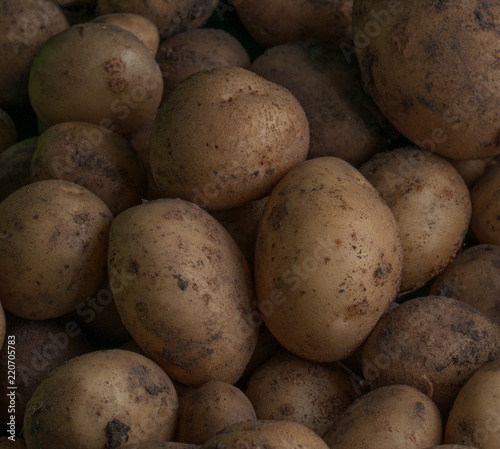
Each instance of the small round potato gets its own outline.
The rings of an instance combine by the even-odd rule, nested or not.
[[[393,385],[377,389],[360,397],[351,405],[341,417],[337,419],[323,438],[330,449],[418,449],[440,444],[442,440],[442,421],[436,405],[424,394],[413,387],[406,385]]]
[[[0,154],[8,148],[16,144],[17,140],[17,128],[10,115],[5,112],[4,110],[0,109]]]
[[[377,154],[358,169],[378,191],[390,208],[397,220],[404,247],[405,255],[403,275],[400,290],[404,292],[415,290],[429,281],[442,271],[454,258],[461,247],[467,231],[471,215],[471,202],[468,188],[459,173],[443,158],[415,147],[407,147]]]
[[[40,383],[30,400],[27,406],[24,422],[24,436],[28,448],[39,448],[64,449],[70,441],[72,446],[90,449],[117,448],[127,443],[137,443],[157,440],[162,441],[172,440],[175,431],[178,409],[178,398],[171,380],[161,368],[149,359],[137,353],[116,349],[93,352],[74,358],[59,367]]]
[[[27,319],[46,319],[61,316],[74,310],[83,299],[96,293],[105,280],[108,236],[113,216],[104,202],[87,189],[71,182],[56,180],[47,180],[30,184],[16,191],[0,203],[0,297],[4,308],[14,314]]]
[[[237,67],[219,67],[198,72],[181,82],[159,108],[151,137],[150,148],[150,162],[153,178],[160,192],[167,198],[179,198],[193,202],[207,209],[230,209],[267,195],[286,172],[306,159],[309,143],[309,127],[304,111],[295,97],[287,90],[245,69]]]

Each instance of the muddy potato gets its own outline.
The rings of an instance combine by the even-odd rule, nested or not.
[[[322,439],[315,433],[303,425],[293,421],[276,420],[276,421],[257,420],[232,425],[217,434],[200,447],[203,449],[233,449],[236,447],[250,447],[272,449],[327,449],[328,447]]]
[[[147,174],[139,157],[129,141],[125,137],[91,123],[77,122],[64,122],[52,126],[40,135],[37,142],[37,147],[31,162],[31,178],[33,182],[51,179],[61,179],[79,184],[92,192],[104,201],[114,215],[132,206],[139,204],[146,194],[147,190]]]
[[[414,4],[409,2],[380,0],[354,0],[352,26],[356,31],[353,38],[354,44],[347,53],[352,58],[357,57],[361,68],[364,87],[378,105],[382,112],[402,134],[416,145],[427,149],[439,155],[457,159],[473,159],[484,158],[500,153],[498,142],[498,118],[496,112],[500,106],[500,75],[497,69],[492,43],[498,30],[494,19],[500,14],[500,3],[493,1],[482,2],[479,6],[474,2],[463,4],[438,1]]]
[[[485,449],[498,449],[500,445],[500,428],[498,424],[500,416],[500,359],[496,359],[478,369],[461,389],[454,403],[447,422],[444,437],[444,443],[451,444],[458,444]]]
[[[447,296],[461,301],[471,306],[485,315],[500,326],[500,304],[498,300],[498,294],[500,290],[500,246],[494,245],[479,244],[468,248],[461,252],[433,282],[430,289],[430,294]]]
[[[231,66],[247,68],[250,64],[250,59],[245,49],[237,39],[225,31],[220,29],[202,28],[204,29],[195,29],[179,33],[163,41],[160,46],[156,58],[162,73],[164,82],[163,98],[164,100],[181,81],[196,72],[221,66]]]
[[[356,392],[348,374],[337,364],[327,365],[306,361],[288,353],[271,358],[257,369],[250,379],[246,390],[246,394],[255,409],[257,419],[264,420],[292,420],[300,423],[322,436],[334,422],[354,400],[357,396]]]
[[[121,134],[132,132],[148,119],[157,109],[161,101],[163,86],[161,72],[152,54],[135,35],[117,26],[97,23],[86,23],[73,26],[50,39],[46,42],[36,56],[31,69],[29,81],[29,93],[32,106],[38,116],[45,125],[50,126],[67,121],[80,121],[95,124]]]
[[[114,25],[118,26],[136,35],[151,52],[154,57],[157,52],[159,44],[159,32],[157,27],[154,22],[142,15],[130,13],[112,13],[110,14],[101,15],[92,20],[93,22],[98,23]]]
[[[163,40],[177,33],[191,29],[201,27],[208,19],[217,6],[217,0],[178,0],[174,1],[156,0],[150,0],[146,2],[137,0],[128,1],[116,0],[97,0],[97,10],[100,15],[115,13],[132,13],[144,16],[156,24],[160,34],[160,39]]]
[[[477,159],[467,159],[463,160],[453,159],[448,158],[447,160],[452,164],[462,177],[470,190],[474,185],[482,176],[489,167],[495,163],[495,158]]]
[[[472,214],[470,225],[470,230],[480,243],[489,244],[500,245],[500,163],[496,163],[495,165],[491,166],[477,182],[471,190]]]
[[[425,393],[435,402],[445,419],[461,386],[482,365],[500,356],[500,327],[471,307],[455,299],[439,296],[427,296],[409,300],[384,315],[377,324],[363,345],[362,358],[362,365],[364,377],[373,389],[392,384],[404,384],[411,385]]]
[[[185,395],[182,406],[179,412],[177,429],[175,439],[180,442],[201,445],[218,432],[231,425],[241,422],[255,420],[256,416],[252,404],[242,391],[236,387],[225,382],[215,381],[210,381],[189,392]]]
[[[356,166],[366,161],[377,152],[389,150],[392,141],[398,138],[398,133],[382,115],[369,96],[362,91],[359,69],[355,63],[347,63],[341,51],[338,47],[311,40],[276,46],[266,51],[253,62],[250,69],[259,75],[288,89],[300,102],[307,116],[310,128],[310,145],[308,157],[333,156],[341,158]]]
[[[198,72],[181,82],[160,106],[151,136],[150,149],[150,162],[153,178],[159,191],[164,197],[179,198],[193,202],[206,209],[230,209],[267,195],[286,172],[306,159],[309,143],[309,127],[304,111],[295,97],[287,90],[245,69],[237,67],[219,67]]]
[[[239,379],[255,348],[258,332],[253,282],[246,260],[226,230],[208,213],[192,203],[177,199],[160,199],[130,208],[118,215],[112,223],[110,234],[108,268],[113,295],[124,325],[144,352],[161,366],[173,379],[190,386],[199,386],[212,379],[232,383]]]
[[[422,286],[441,272],[454,258],[461,247],[467,231],[471,215],[471,204],[469,191],[461,176],[446,160],[429,152],[413,147],[406,147],[391,151],[378,153],[358,169],[378,191],[386,202],[397,220],[403,243],[405,255],[401,292],[412,291]]]
[[[171,440],[175,431],[178,409],[178,399],[173,385],[167,374],[156,364],[142,355],[117,349],[93,352],[74,358],[59,367],[40,383],[27,405],[24,423],[24,436],[28,449],[49,447],[53,449],[66,448],[70,440],[72,447],[90,449],[117,448],[127,443],[137,443],[157,440],[162,441]]]
[[[17,143],[17,129],[15,124],[9,114],[4,111],[5,110],[0,109],[0,153]]]
[[[337,361],[348,356],[358,348],[396,297],[400,282],[403,263],[403,250],[395,217],[374,188],[355,168],[343,160],[332,157],[310,159],[289,172],[273,190],[267,203],[258,231],[255,258],[255,282],[260,311],[268,328],[282,345],[291,352],[305,359],[321,362]]]
[[[254,39],[265,47],[269,47],[312,38],[328,43],[338,45],[352,42],[352,28],[351,24],[353,0],[276,0],[272,2],[261,0],[246,0],[233,3],[236,11],[242,22]]]
[[[419,449],[442,443],[442,421],[436,405],[424,394],[413,387],[406,385],[392,385],[375,390],[362,396],[354,402],[326,433],[323,438],[330,449]]]
[[[108,234],[113,216],[107,206],[89,190],[68,181],[48,180],[29,184],[16,191],[0,203],[0,297],[5,310],[27,319],[46,319],[61,316],[74,310],[80,302],[97,291],[105,280]]]
[[[68,28],[69,24],[63,13],[54,2],[47,0],[4,0],[2,4],[2,14],[0,14],[0,56],[3,64],[0,73],[0,107],[9,110],[24,110],[29,107],[28,84],[30,70],[36,55],[47,40],[52,36]]]

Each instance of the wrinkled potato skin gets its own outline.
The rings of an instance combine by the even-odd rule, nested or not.
[[[0,204],[0,255],[0,296],[5,310],[27,319],[46,319],[61,316],[74,310],[82,300],[94,294],[104,282],[109,228],[113,217],[107,206],[89,190],[68,181],[48,180],[30,184],[13,193]]]
[[[143,351],[160,365],[173,379],[190,386],[199,386],[211,379],[234,383],[239,379],[256,345],[258,329],[254,321],[254,289],[249,268],[243,255],[225,229],[205,211],[191,203],[175,199],[161,199],[130,208],[116,217],[111,227],[108,262],[110,281],[116,304],[124,324]]]
[[[471,306],[485,315],[500,326],[500,305],[498,299],[498,292],[500,292],[500,246],[494,245],[479,244],[462,251],[433,282],[430,289],[430,295],[441,295],[457,299]]]
[[[320,437],[308,428],[300,424],[293,421],[274,420],[270,421],[266,420],[259,420],[255,421],[245,422],[232,425],[220,432],[200,447],[202,449],[233,449],[236,447],[250,447],[258,449],[295,449],[299,448],[310,449],[327,449],[328,447]]]
[[[442,423],[437,407],[427,396],[411,386],[405,385],[393,385],[380,388],[362,396],[353,403],[328,431],[323,438],[330,449],[415,449],[424,448],[441,443],[442,435]]]
[[[24,437],[29,448],[52,449],[65,449],[69,441],[74,449],[96,449],[121,447],[125,443],[135,443],[158,440],[165,441],[173,438],[177,419],[178,405],[177,394],[169,377],[151,360],[138,354],[117,349],[92,352],[72,359],[58,368],[48,377],[42,381],[28,403],[24,423]]]
[[[267,48],[282,44],[313,38],[320,41],[337,45],[352,43],[352,0],[276,0],[272,1],[260,0],[246,0],[233,3],[242,22],[254,39],[262,45]]]
[[[181,81],[196,72],[222,66],[230,66],[246,68],[250,65],[250,60],[246,51],[239,41],[224,30],[203,28],[186,31],[175,35],[163,41],[160,46],[156,58],[162,73],[164,82],[163,101]]]
[[[499,449],[500,431],[498,424],[500,409],[500,359],[497,359],[478,369],[460,391],[454,403],[447,422],[444,437],[444,443],[451,444],[460,444],[483,449]]]
[[[345,160],[356,167],[369,159],[377,152],[388,150],[392,141],[398,138],[399,134],[382,115],[369,96],[362,91],[359,69],[355,63],[348,64],[338,47],[310,40],[276,46],[266,51],[253,62],[250,69],[259,75],[288,89],[299,100],[308,118],[310,129],[310,145],[308,157],[334,156]]]
[[[483,176],[479,179],[471,190],[472,214],[470,225],[470,230],[480,243],[487,244],[500,245],[500,163],[496,163],[487,170]]]
[[[255,278],[258,302],[266,325],[284,347],[300,357],[317,362],[332,362],[346,357],[357,349],[395,298],[399,287],[403,263],[403,249],[394,217],[377,192],[355,168],[338,158],[325,157],[308,160],[289,172],[271,193],[258,231],[255,259]]]
[[[9,114],[7,114],[4,110],[0,109],[0,153],[17,143],[17,129],[15,124]]]
[[[369,381],[372,389],[391,384],[404,384],[411,385],[427,394],[437,405],[445,419],[461,387],[474,371],[489,361],[500,356],[500,327],[471,307],[455,299],[437,296],[427,296],[407,301],[383,316],[363,345],[362,360],[364,378]]]
[[[191,29],[201,27],[208,19],[214,10],[217,4],[217,0],[150,0],[146,2],[141,0],[97,0],[97,11],[101,15],[120,12],[127,13],[133,13],[141,15],[151,20],[157,25],[160,35],[160,40],[162,41],[175,34]]]
[[[295,97],[287,90],[245,69],[237,67],[219,67],[209,70],[198,72],[184,80],[160,106],[151,136],[150,149],[150,163],[154,181],[164,197],[185,199],[209,210],[231,209],[268,195],[277,182],[292,168],[306,159],[309,143],[309,127],[304,111]]]
[[[401,292],[412,291],[422,286],[442,271],[454,258],[461,247],[467,231],[471,215],[471,203],[469,191],[461,176],[445,159],[414,147],[406,147],[391,151],[377,154],[359,168],[360,172],[371,182],[391,209],[398,223],[405,251],[403,277],[400,288]]]
[[[357,57],[361,68],[364,87],[378,105],[382,112],[404,136],[417,145],[434,152],[438,155],[458,159],[478,159],[499,154],[497,111],[500,107],[500,78],[492,45],[498,33],[493,18],[500,16],[500,3],[493,1],[460,3],[454,2],[434,1],[429,4],[387,0],[355,0],[353,6],[354,47],[351,52],[351,57]]]

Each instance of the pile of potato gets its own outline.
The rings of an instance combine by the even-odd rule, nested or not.
[[[380,0],[157,0],[149,2],[101,0],[2,0],[0,12],[0,178],[0,449],[153,449],[166,448],[367,449],[500,448],[500,125],[500,54],[496,45],[500,29],[500,5],[490,0],[460,2]]]

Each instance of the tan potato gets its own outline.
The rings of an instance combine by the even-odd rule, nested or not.
[[[416,4],[397,0],[354,0],[352,18],[354,46],[344,49],[349,58],[357,57],[361,69],[364,88],[372,97],[382,112],[406,138],[418,146],[434,152],[438,155],[458,159],[480,159],[499,154],[497,110],[500,106],[500,75],[497,69],[492,42],[496,37],[496,25],[492,18],[498,17],[500,13],[500,3],[491,1],[480,4],[436,1]]]
[[[269,47],[312,38],[328,43],[338,45],[352,42],[352,28],[351,24],[353,0],[275,0],[271,2],[263,0],[246,0],[234,2],[235,9],[242,22],[254,39],[265,47]]]
[[[5,110],[0,109],[0,153],[4,152],[8,148],[16,144],[17,140],[17,128],[10,115],[4,111]]]
[[[472,214],[470,225],[470,230],[480,243],[489,244],[500,245],[500,163],[491,166],[477,182],[471,190]]]
[[[118,13],[114,13],[101,15],[92,20],[92,22],[105,24],[116,25],[136,35],[151,52],[155,57],[159,46],[159,32],[155,23],[144,16],[138,14],[128,13]]]
[[[435,402],[445,419],[461,386],[482,365],[500,356],[500,327],[471,307],[455,299],[438,296],[427,296],[409,300],[384,315],[377,324],[363,346],[362,359],[363,375],[373,389],[392,384],[404,384],[411,385],[425,393]]]
[[[122,136],[94,124],[81,122],[64,122],[52,126],[40,135],[37,142],[37,147],[31,162],[31,178],[33,182],[51,179],[60,179],[76,183],[88,189],[104,201],[114,216],[128,208],[139,204],[146,194],[147,190],[147,174],[141,160],[129,141]]]
[[[299,448],[304,449],[327,449],[328,447],[322,439],[312,431],[303,425],[293,421],[268,421],[259,420],[235,424],[228,427],[210,439],[200,447],[203,449],[229,449],[250,447],[258,449],[295,449]]]
[[[255,258],[255,282],[260,311],[268,328],[283,346],[298,356],[312,361],[327,362],[341,360],[355,351],[369,334],[378,320],[395,298],[399,287],[403,265],[403,249],[395,218],[380,196],[359,171],[343,160],[331,157],[323,157],[309,160],[291,170],[273,190],[267,203],[258,233]]]
[[[228,383],[212,380],[189,392],[185,395],[182,406],[179,412],[177,430],[175,439],[180,442],[201,445],[217,433],[230,425],[246,421],[256,420],[256,414],[251,402],[240,389]]]
[[[208,213],[192,203],[176,199],[161,199],[130,208],[117,216],[111,225],[109,246],[108,269],[113,295],[124,324],[143,351],[161,366],[173,379],[190,386],[199,386],[210,380],[218,380],[230,383],[236,382],[242,374],[256,344],[258,328],[254,320],[258,317],[254,307],[255,298],[252,278],[245,258],[226,230]]]
[[[454,258],[461,247],[467,231],[471,215],[471,202],[468,188],[459,174],[445,159],[414,147],[406,147],[391,151],[379,153],[358,169],[378,191],[391,209],[398,223],[405,251],[403,275],[400,290],[404,292],[415,290],[429,281],[441,272]]]
[[[471,306],[485,315],[500,326],[500,306],[498,295],[500,291],[500,246],[494,245],[479,244],[468,248],[459,254],[433,282],[430,289],[430,294],[447,296],[461,301]]]
[[[130,1],[116,0],[97,0],[97,10],[100,15],[122,12],[123,13],[133,13],[144,16],[154,22],[158,27],[161,41],[175,34],[191,29],[201,27],[208,19],[217,6],[217,0],[178,0],[174,1],[156,0],[150,0],[146,2],[135,0]]]
[[[0,295],[4,309],[25,319],[46,319],[61,316],[74,310],[82,300],[96,292],[105,281],[108,234],[113,217],[107,206],[96,195],[84,188],[68,181],[48,180],[30,184],[16,191],[0,203]]]
[[[250,65],[250,59],[245,49],[237,39],[227,32],[221,29],[202,28],[204,29],[195,29],[176,34],[168,39],[162,41],[156,58],[162,73],[164,82],[163,98],[164,100],[181,81],[196,72],[222,66],[230,66],[246,68]]]
[[[163,88],[162,76],[157,63],[151,53],[136,36],[120,27],[96,23],[86,23],[79,25],[75,25],[47,41],[36,56],[31,69],[29,83],[29,93],[32,106],[41,121],[48,126],[70,121],[80,121],[95,124],[121,134],[130,133],[144,123],[157,109],[161,101]]]
[[[424,394],[413,387],[406,385],[394,385],[380,388],[358,398],[333,425],[328,431],[323,438],[330,449],[419,449],[440,444],[442,440],[442,421],[436,405]]]
[[[52,36],[61,32],[69,27],[68,21],[62,12],[54,2],[49,0],[7,0],[2,2],[2,14],[0,14],[0,45],[3,64],[0,73],[0,107],[9,110],[26,110],[30,104],[28,93],[28,83],[31,67],[36,55],[47,40]]]
[[[451,444],[459,444],[484,449],[498,449],[500,445],[500,428],[499,424],[500,416],[500,358],[485,365],[478,369],[461,389],[454,403],[447,422],[444,437],[444,443]]]
[[[309,40],[276,46],[266,51],[254,60],[250,69],[259,75],[288,89],[300,102],[307,116],[310,128],[310,145],[308,158],[327,156],[339,157],[356,166],[368,160],[377,152],[390,150],[391,143],[399,137],[398,133],[376,107],[369,96],[362,91],[359,69],[355,63],[348,64],[339,47]]]
[[[356,391],[347,374],[338,364],[326,365],[301,359],[289,353],[285,353],[272,358],[259,367],[249,380],[246,393],[255,411],[258,420],[291,420],[301,423],[321,436],[330,428],[333,423],[357,397]]]
[[[209,70],[198,72],[181,82],[159,109],[151,137],[150,150],[150,163],[154,181],[163,196],[191,201],[207,209],[230,209],[267,195],[286,172],[306,159],[309,142],[309,127],[304,111],[294,96],[287,90],[245,69],[236,67],[220,67]]]
[[[65,449],[71,440],[71,446],[92,449],[117,448],[127,443],[171,440],[175,431],[178,409],[178,401],[174,387],[167,374],[157,365],[149,359],[136,353],[116,349],[93,352],[74,358],[53,371],[51,375],[41,382],[28,403],[24,423],[24,437],[28,448],[47,447],[54,449]]]
[[[490,165],[492,165],[496,162],[494,158],[478,159],[464,159],[466,160],[452,159],[448,158],[447,160],[452,164],[462,177],[468,188],[471,189],[474,185],[482,176]]]

